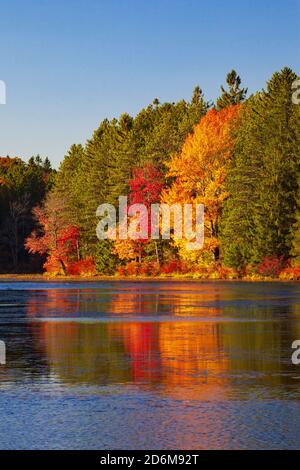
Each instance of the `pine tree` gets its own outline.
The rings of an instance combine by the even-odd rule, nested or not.
[[[299,109],[292,102],[292,84],[296,77],[290,68],[284,68],[281,72],[275,73],[267,85],[267,90],[257,94],[248,101],[236,143],[232,167],[228,179],[228,189],[230,196],[226,203],[222,219],[222,244],[225,263],[231,266],[241,267],[249,263],[258,263],[266,256],[289,257],[292,245],[292,228],[295,221],[297,204],[298,176],[300,157]]]
[[[231,105],[238,104],[244,101],[246,97],[247,92],[247,88],[240,88],[241,83],[241,79],[239,75],[235,72],[237,71],[233,70],[228,73],[226,78],[226,82],[228,86],[228,90],[227,92],[223,86],[221,86],[221,90],[222,94],[217,100],[216,105],[217,109],[220,110]]]
[[[82,257],[92,256],[96,257],[98,268],[104,273],[103,265],[106,263],[109,271],[115,263],[115,259],[109,259],[108,253],[110,244],[100,243],[96,236],[96,228],[97,224],[96,209],[101,203],[111,203],[117,207],[119,195],[129,195],[130,188],[129,183],[133,176],[134,168],[153,165],[161,169],[162,174],[166,173],[166,163],[174,153],[179,151],[187,135],[192,131],[193,127],[208,110],[209,105],[205,100],[201,89],[196,86],[191,102],[182,100],[177,103],[161,103],[157,99],[150,105],[140,111],[134,118],[125,113],[121,115],[119,119],[104,120],[84,147],[75,145],[71,147],[62,164],[57,175],[53,192],[57,192],[61,198],[66,219],[71,223],[75,223],[80,229],[80,251]]]

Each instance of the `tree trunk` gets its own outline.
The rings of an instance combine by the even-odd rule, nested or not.
[[[155,248],[157,263],[159,267],[160,265],[160,261],[159,257],[158,246],[157,241],[155,241]]]
[[[220,256],[220,252],[219,247],[216,247],[214,250],[214,256],[215,262],[219,262]]]
[[[60,264],[61,264],[64,275],[66,275],[66,267],[64,262],[61,258],[60,260]]]

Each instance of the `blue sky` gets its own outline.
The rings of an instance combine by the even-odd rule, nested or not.
[[[250,92],[262,88],[273,72],[288,64],[300,75],[300,0],[131,0],[12,0],[0,3],[0,46],[1,56],[0,79],[7,83],[7,105],[0,105],[0,155],[20,156],[25,159],[36,153],[49,157],[56,167],[72,143],[85,142],[103,118],[117,116],[126,111],[133,114],[157,97],[162,101],[175,101],[182,98],[189,99],[196,83],[201,86],[207,99],[215,99],[229,69],[235,68]]]

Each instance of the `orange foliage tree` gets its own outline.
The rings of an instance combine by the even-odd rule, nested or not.
[[[193,133],[188,136],[180,153],[173,156],[168,164],[169,170],[168,176],[175,178],[171,187],[162,193],[162,202],[169,204],[179,203],[204,204],[205,218],[204,247],[201,253],[189,252],[186,248],[186,240],[174,240],[175,245],[179,247],[179,253],[183,258],[195,261],[205,254],[208,262],[219,260],[219,242],[218,238],[219,228],[219,219],[224,201],[228,196],[225,182],[235,139],[234,134],[239,122],[239,117],[241,105],[236,105],[225,108],[220,111],[213,109],[208,112],[195,127]]]

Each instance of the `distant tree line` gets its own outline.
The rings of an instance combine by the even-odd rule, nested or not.
[[[41,269],[44,261],[43,257],[30,255],[23,244],[34,228],[36,223],[32,212],[33,208],[42,203],[51,189],[54,175],[50,162],[47,158],[43,160],[40,156],[36,156],[29,159],[27,164],[19,158],[14,158],[4,157],[0,158],[0,269],[2,273],[11,272],[33,272]]]

